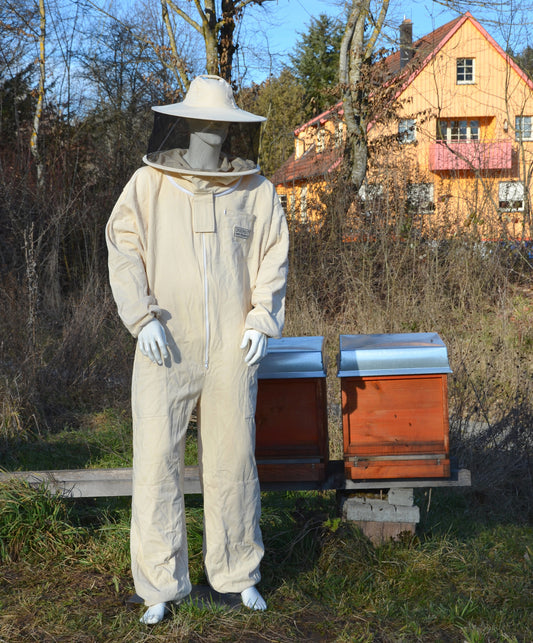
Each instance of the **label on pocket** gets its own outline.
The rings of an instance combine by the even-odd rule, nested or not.
[[[234,226],[233,229],[233,237],[235,238],[248,239],[250,235],[250,230],[246,228],[238,226]]]

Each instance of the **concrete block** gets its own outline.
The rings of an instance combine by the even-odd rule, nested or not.
[[[387,497],[389,504],[409,507],[413,506],[414,502],[414,492],[413,488],[393,488],[388,491]]]
[[[418,523],[420,519],[420,512],[418,506],[412,506],[392,505],[388,501],[371,498],[357,497],[345,498],[342,507],[342,514],[344,519],[352,521],[365,521],[382,522],[405,523]]]

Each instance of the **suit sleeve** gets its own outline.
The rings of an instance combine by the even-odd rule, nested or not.
[[[145,325],[161,312],[154,297],[150,291],[145,266],[146,230],[146,212],[142,213],[143,203],[143,182],[138,171],[125,187],[114,208],[106,227],[106,239],[108,250],[108,260],[110,284],[120,317],[131,334],[135,337]]]
[[[288,228],[284,211],[272,186],[272,212],[256,280],[251,299],[252,309],[247,316],[244,330],[251,329],[259,331],[270,337],[279,338],[283,330],[285,310],[285,299],[288,265],[288,249],[289,245]]]

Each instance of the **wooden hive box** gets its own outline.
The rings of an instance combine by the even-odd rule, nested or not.
[[[260,480],[267,482],[324,481],[329,450],[327,424],[326,373],[323,352],[323,337],[288,337],[276,340],[269,338],[267,354],[260,364],[258,375],[258,392],[256,412],[256,458]]]
[[[338,374],[341,382],[345,473],[348,479],[358,480],[367,479],[429,478],[450,476],[447,388],[447,374],[451,372],[445,346],[437,333],[411,333],[403,334],[341,335],[338,363]]]

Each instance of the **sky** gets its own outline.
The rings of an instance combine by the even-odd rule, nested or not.
[[[300,33],[305,32],[312,18],[324,13],[334,18],[343,18],[343,3],[338,0],[275,0],[264,4],[265,10],[257,6],[247,12],[243,29],[247,48],[245,53],[246,67],[239,70],[241,75],[256,82],[263,80],[271,73],[276,73],[283,62],[288,62],[288,55],[294,48]],[[387,48],[394,48],[393,38],[398,36],[398,28],[404,17],[413,21],[413,39],[417,39],[456,17],[459,13],[445,7],[443,2],[432,0],[391,0],[383,45]],[[508,27],[510,15],[517,16],[517,11],[511,14],[512,0],[504,1],[492,12],[482,6],[481,0],[473,0],[474,7],[463,0],[453,0],[463,2],[460,13],[469,9],[474,16],[502,46],[506,47],[508,39]],[[512,31],[518,44],[510,43],[516,51],[525,46],[524,36],[516,26]]]

